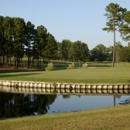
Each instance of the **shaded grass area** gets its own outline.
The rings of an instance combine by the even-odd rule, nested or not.
[[[130,67],[118,67],[114,68],[96,68],[78,69],[63,70],[51,71],[40,71],[26,72],[8,73],[1,73],[0,76],[0,80],[10,80],[33,81],[53,82],[62,82],[87,83],[130,83]]]
[[[35,68],[30,67],[32,68],[28,69],[27,66],[27,60],[23,60],[23,64],[22,67],[19,67],[18,70],[14,69],[13,67],[5,68],[0,66],[0,73],[15,72],[25,72],[39,70],[38,68],[37,70],[37,65],[36,63],[33,67]],[[58,70],[66,70],[68,68],[69,64],[72,64],[73,62],[59,61],[54,60],[50,62],[53,63],[55,69]],[[112,63],[110,62],[101,62],[103,63],[99,62],[95,63],[97,62],[87,62],[88,66],[91,67],[111,67],[112,65]],[[81,68],[83,66],[84,62],[74,62],[75,67],[76,68]],[[43,63],[42,61],[40,70],[43,70],[41,71],[45,70],[45,69],[48,65],[47,63]]]
[[[130,116],[130,105],[125,105],[127,106],[120,106],[105,108],[93,110],[88,110],[76,112],[74,112],[55,114],[37,116],[21,117],[23,118],[6,119],[0,120],[0,129],[3,130],[27,130],[29,129],[34,130],[38,129],[39,130],[81,130],[129,130],[130,128],[130,122],[129,124]]]
[[[110,62],[101,62],[103,63],[99,62],[89,62],[87,63],[89,67],[112,67],[112,63]]]
[[[38,71],[38,69],[21,69],[21,68],[17,70],[12,68],[0,68],[0,73],[4,73],[17,72],[29,72]]]

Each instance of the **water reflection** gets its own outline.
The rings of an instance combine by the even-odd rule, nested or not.
[[[56,95],[49,95],[27,94],[8,93],[0,92],[0,118],[9,117],[17,117],[29,115],[34,115],[36,111],[39,114],[43,114],[47,113],[48,109],[49,109],[49,105],[53,103],[55,100],[56,99]]]
[[[130,96],[129,98],[120,102],[119,104],[123,105],[130,104]]]
[[[57,95],[53,93],[54,94],[35,94],[29,93],[31,94],[19,93],[10,93],[0,92],[0,118],[17,117],[25,116],[30,115],[52,113],[57,113],[67,111],[76,111],[88,109],[93,109],[106,107],[120,105],[128,103],[128,100],[130,103],[130,100],[129,95],[109,95],[105,94],[99,95],[91,95],[73,94],[75,95],[67,94],[63,94]]]
[[[54,103],[49,107],[52,109],[48,110],[48,113],[53,113],[66,112],[81,111],[79,110],[94,109],[101,108],[120,105],[119,103],[124,100],[130,97],[128,96],[130,95],[114,95],[116,96],[110,95],[79,95],[81,96],[77,95],[70,95],[70,96],[69,100],[68,98],[64,99],[62,95],[58,95],[58,96]]]

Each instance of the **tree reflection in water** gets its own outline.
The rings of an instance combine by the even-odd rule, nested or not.
[[[50,105],[55,101],[56,97],[56,95],[51,95],[47,94],[49,95],[31,94],[17,94],[0,92],[0,118],[11,117],[19,117],[21,116],[34,115],[36,111],[38,115],[39,114],[46,114],[49,108],[49,104]]]
[[[119,104],[121,105],[125,105],[130,104],[130,96],[129,98],[125,100],[120,102]]]
[[[69,99],[70,97],[70,95],[63,95],[64,100],[65,99]]]

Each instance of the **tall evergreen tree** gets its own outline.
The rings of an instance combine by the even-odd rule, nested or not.
[[[43,55],[45,47],[47,44],[47,30],[44,26],[40,25],[39,27],[38,25],[36,32],[37,30],[36,39],[35,49],[36,53],[35,52],[36,56],[35,54],[37,61],[38,64],[37,65],[39,70],[41,67],[41,57],[44,58],[44,55]]]
[[[29,20],[26,25],[26,30],[25,45],[25,52],[28,58],[28,68],[30,68],[31,62],[31,58],[33,54],[33,48],[36,38],[36,32],[34,28],[35,26],[36,25],[32,24]]]
[[[104,31],[108,31],[109,33],[111,30],[114,34],[114,38],[113,53],[113,62],[112,67],[114,67],[115,57],[115,41],[116,43],[115,35],[115,31],[118,30],[119,30],[120,26],[123,24],[127,9],[125,8],[120,7],[120,6],[119,4],[111,3],[107,6],[106,6],[105,10],[106,10],[105,16],[107,17],[108,21],[106,23],[106,27],[103,28]]]
[[[18,69],[18,68],[20,65],[20,59],[23,57],[24,53],[25,36],[25,23],[24,19],[20,18],[13,18],[13,43],[14,47],[13,45],[14,49],[14,68],[17,69]]]
[[[126,13],[125,22],[121,27],[120,30],[119,30],[123,39],[124,40],[130,42],[130,11],[129,11]]]
[[[47,35],[46,41],[47,43],[42,54],[43,54],[44,57],[48,59],[49,62],[51,59],[56,59],[58,52],[58,48],[57,43],[53,35],[49,33]]]
[[[3,47],[4,55],[4,59],[3,57],[4,61],[3,61],[6,67],[8,67],[9,59],[9,58],[13,56],[13,50],[12,52],[13,48],[13,41],[12,43],[13,37],[13,22],[12,18],[8,17],[5,17],[3,21],[3,25],[4,35],[3,34],[4,40]]]
[[[4,55],[3,49],[4,39],[4,32],[3,23],[4,17],[2,16],[0,16],[0,64],[3,64],[2,58]]]
[[[60,50],[61,54],[60,52],[61,59],[66,61],[67,60],[69,59],[69,52],[72,42],[70,40],[64,39],[63,41],[62,39]]]

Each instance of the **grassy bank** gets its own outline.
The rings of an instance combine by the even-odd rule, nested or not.
[[[106,67],[108,68],[100,68],[102,67],[97,68],[93,68],[81,69],[83,68],[75,69],[65,70],[47,71],[39,71],[27,72],[23,72],[5,73],[1,73],[0,76],[0,80],[13,80],[30,81],[35,81],[52,82],[65,82],[90,83],[130,83],[130,67],[122,67],[118,66],[114,68]]]
[[[89,110],[77,112],[63,113],[59,114],[55,114],[38,116],[33,116],[18,118],[10,119],[6,119],[0,120],[0,129],[3,130],[29,130],[27,129],[34,130],[77,130],[129,130],[130,128],[130,122],[129,124],[130,118],[130,105],[125,105],[127,106],[119,106],[101,109],[93,110]]]

